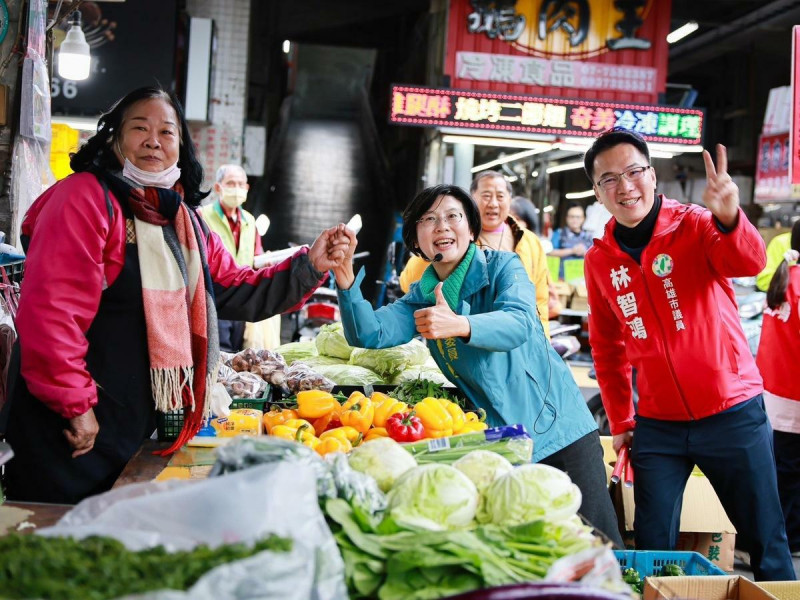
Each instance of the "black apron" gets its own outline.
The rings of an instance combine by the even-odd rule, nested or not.
[[[72,450],[63,433],[69,422],[31,395],[20,372],[19,340],[15,346],[9,370],[10,408],[5,436],[16,456],[6,465],[4,488],[9,500],[63,503],[75,503],[84,498],[110,489],[129,460],[155,429],[155,411],[150,382],[146,330],[137,245],[126,242],[124,266],[113,284],[103,291],[98,311],[86,336],[88,341],[87,368],[97,385],[98,403],[93,409],[100,428],[92,451],[77,458],[71,458]],[[123,216],[133,219],[127,203],[121,201]]]

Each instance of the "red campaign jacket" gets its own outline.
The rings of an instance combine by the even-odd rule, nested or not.
[[[797,361],[800,354],[800,267],[794,266],[789,268],[789,278],[785,302],[776,309],[765,309],[762,324],[762,331],[757,356],[757,364],[764,381],[764,386],[767,391],[782,397],[800,401],[800,378],[796,376]]]
[[[765,246],[759,234],[740,209],[736,229],[722,234],[709,211],[696,205],[685,205],[662,197],[662,204],[652,238],[641,254],[641,266],[620,248],[613,235],[616,221],[612,218],[602,238],[586,253],[585,274],[588,292],[590,341],[600,390],[613,435],[635,428],[631,388],[631,366],[636,367],[639,396],[638,413],[645,417],[678,421],[698,419],[712,415],[763,392],[762,382],[741,327],[730,276],[754,276],[765,266]]]
[[[21,233],[30,239],[16,324],[20,342],[21,372],[31,393],[51,409],[67,418],[78,416],[97,404],[97,390],[84,362],[89,343],[85,336],[100,305],[102,291],[113,283],[121,271],[125,258],[126,220],[115,197],[109,192],[113,219],[110,215],[105,194],[94,174],[78,173],[58,182],[39,197],[29,209],[21,226]],[[301,305],[326,278],[311,266],[306,249],[277,265],[258,270],[238,267],[218,236],[206,230],[205,247],[218,314],[222,318],[255,322],[272,315],[293,310]]]

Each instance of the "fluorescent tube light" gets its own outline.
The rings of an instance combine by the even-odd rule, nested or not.
[[[544,145],[544,146],[504,156],[489,162],[474,166],[471,170],[472,174],[477,172],[510,162],[522,159],[530,156],[548,151],[552,145],[549,144]]]
[[[579,199],[589,197],[594,195],[594,189],[590,189],[585,191],[579,192],[574,192],[565,194],[565,198],[570,200],[575,199]]]
[[[669,44],[675,43],[693,33],[700,27],[696,21],[689,21],[667,35],[666,39]]]
[[[584,165],[582,161],[577,161],[579,162],[574,162],[561,164],[546,168],[546,173],[550,174],[553,173],[571,170],[581,168],[583,168]]]

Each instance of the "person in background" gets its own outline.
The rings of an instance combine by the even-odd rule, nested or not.
[[[771,280],[767,293],[767,308],[764,312],[762,328],[756,361],[764,382],[764,399],[767,413],[772,426],[778,485],[790,551],[796,556],[800,556],[800,379],[796,374],[796,364],[800,351],[800,268],[797,263],[800,253],[800,219],[793,226],[789,234],[791,248],[785,252]]]
[[[767,262],[765,267],[756,277],[756,287],[760,290],[766,292],[777,268],[783,262],[785,253],[791,248],[791,233],[788,232],[779,234],[772,238],[767,246]]]
[[[337,236],[338,226],[323,232],[311,246],[276,266],[257,270],[237,266],[217,235],[209,231],[195,211],[207,193],[200,190],[203,175],[183,112],[175,95],[154,86],[132,90],[99,119],[97,132],[70,158],[73,174],[50,187],[30,207],[21,225],[26,271],[16,322],[19,337],[9,371],[10,399],[4,407],[6,439],[16,455],[5,465],[4,490],[12,500],[74,504],[86,497],[110,489],[129,460],[156,429],[156,413],[183,409],[184,429],[166,453],[173,452],[197,433],[209,408],[210,393],[220,363],[216,318],[257,321],[299,306],[324,281],[327,271],[343,259],[348,239]]]
[[[554,232],[551,240],[553,248],[548,255],[560,257],[559,274],[559,279],[564,281],[564,262],[570,260],[583,259],[586,252],[593,242],[591,234],[583,229],[585,218],[584,208],[579,204],[573,203],[568,206],[565,219],[565,226],[558,229]]]
[[[246,173],[240,165],[226,164],[218,168],[213,189],[217,198],[211,203],[201,208],[200,213],[209,228],[219,236],[223,244],[239,266],[253,267],[254,258],[264,252],[253,215],[240,207],[246,202],[249,186]],[[244,347],[264,348],[271,349],[280,345],[280,315],[276,315],[270,319],[255,323],[246,323],[242,321],[218,320],[220,350],[228,352],[238,352]]]
[[[513,196],[510,208],[510,216],[521,226],[535,233],[536,233],[538,225],[537,213],[538,211],[531,200],[522,196]]]
[[[586,219],[583,225],[583,229],[589,233],[593,239],[603,238],[605,225],[612,217],[611,213],[604,207],[602,203],[596,200],[586,208]]]
[[[549,339],[548,301],[550,277],[546,261],[546,255],[539,239],[533,232],[522,227],[510,215],[512,189],[510,184],[500,172],[488,170],[478,173],[473,180],[469,192],[479,208],[481,228],[476,240],[477,247],[501,251],[514,252],[519,256],[530,280],[534,285],[536,294],[533,300],[541,317],[546,335]],[[416,254],[411,257],[400,276],[401,289],[407,293],[412,283],[418,281],[431,261]]]
[[[695,465],[705,473],[737,531],[737,545],[749,552],[756,580],[795,580],[795,574],[787,542],[778,491],[771,430],[763,404],[763,384],[740,323],[731,277],[756,275],[765,263],[764,241],[739,207],[739,190],[728,174],[726,148],[718,144],[716,167],[707,150],[703,154],[708,182],[702,198],[707,209],[655,195],[656,179],[646,142],[637,134],[620,128],[599,135],[584,156],[585,169],[597,197],[613,215],[603,235],[587,252],[585,273],[588,293],[590,343],[603,403],[608,416],[615,451],[628,446],[635,473],[635,506],[634,527],[637,550],[673,550],[677,544],[684,487]],[[634,408],[630,368],[636,368],[639,402]]]
[[[441,371],[478,407],[486,411],[489,426],[523,424],[534,440],[533,460],[565,471],[582,492],[581,514],[615,543],[622,544],[617,522],[606,486],[606,475],[597,426],[565,363],[548,342],[534,304],[530,301],[535,291],[517,254],[478,247],[474,242],[481,230],[480,210],[465,190],[448,184],[425,189],[410,202],[403,215],[403,240],[412,253],[430,260],[419,282],[413,283],[407,295],[375,311],[360,292],[364,269],[356,277],[350,259],[334,270],[345,337],[351,345],[367,348],[385,348],[405,343],[421,334]],[[356,236],[347,229],[349,256],[355,251]]]

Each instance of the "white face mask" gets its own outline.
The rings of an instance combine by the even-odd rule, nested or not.
[[[228,208],[234,209],[242,205],[246,201],[248,192],[246,189],[235,187],[223,187],[221,196],[220,197],[221,202]]]
[[[181,169],[177,166],[177,162],[173,165],[164,170],[156,172],[146,171],[138,168],[125,158],[124,168],[122,172],[123,176],[140,185],[148,187],[155,187],[171,189],[181,176]]]

